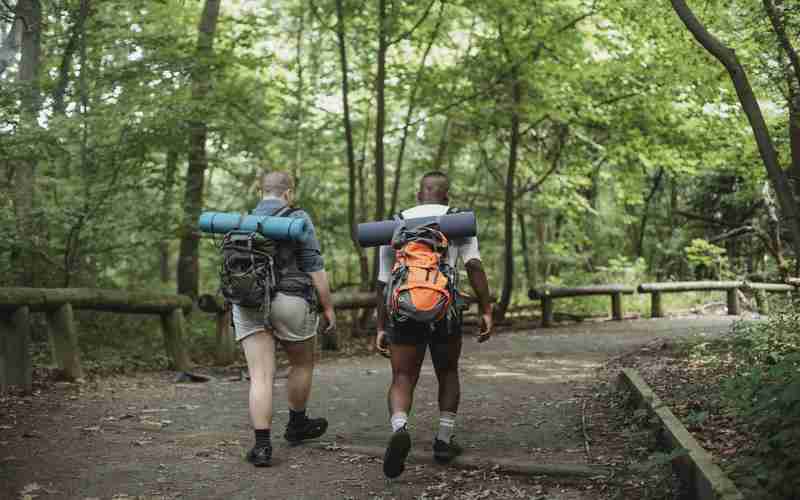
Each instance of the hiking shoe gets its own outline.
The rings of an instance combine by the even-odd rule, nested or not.
[[[328,427],[328,421],[324,418],[306,418],[302,424],[298,425],[287,425],[286,431],[284,435],[285,439],[291,444],[294,445],[301,443],[303,441],[320,437],[325,433]]]
[[[411,446],[411,440],[406,427],[403,427],[392,434],[385,452],[383,466],[384,474],[389,478],[394,478],[400,475],[404,471],[405,461]]]
[[[272,453],[272,448],[270,444],[265,446],[254,446],[248,453],[246,458],[248,462],[257,467],[265,467],[271,465]]]
[[[450,443],[445,442],[438,439],[435,439],[433,446],[434,458],[439,463],[448,463],[463,453],[463,448],[452,439]]]

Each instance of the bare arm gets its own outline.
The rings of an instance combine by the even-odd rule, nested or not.
[[[323,270],[308,273],[311,277],[314,286],[317,291],[325,318],[328,324],[327,323],[326,331],[332,331],[335,327],[335,317],[332,298],[326,272]]]
[[[468,275],[470,283],[478,299],[482,319],[483,323],[483,327],[478,340],[482,342],[488,339],[493,332],[494,328],[492,316],[492,306],[488,281],[480,259],[471,259],[465,265]]]

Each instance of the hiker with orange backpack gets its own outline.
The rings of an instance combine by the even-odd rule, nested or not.
[[[489,339],[494,330],[488,282],[481,262],[477,237],[448,240],[435,223],[416,227],[400,224],[394,234],[391,245],[381,247],[378,283],[378,300],[376,349],[392,361],[392,382],[387,395],[392,432],[384,457],[384,474],[391,479],[403,473],[406,458],[411,447],[411,439],[407,428],[408,414],[412,406],[413,394],[427,349],[429,348],[439,387],[438,396],[440,414],[438,431],[433,444],[434,458],[441,463],[449,462],[463,451],[453,438],[460,393],[458,366],[462,345],[461,311],[457,304],[457,264],[460,259],[465,265],[471,285],[478,299],[481,317],[481,328],[477,341],[483,342]],[[417,197],[419,205],[402,212],[398,218],[407,219],[444,215],[455,212],[449,206],[449,178],[442,172],[429,172],[422,177]]]

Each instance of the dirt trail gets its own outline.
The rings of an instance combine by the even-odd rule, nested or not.
[[[509,478],[488,470],[466,471],[431,465],[412,465],[398,481],[385,481],[377,458],[301,446],[288,449],[280,436],[286,422],[285,379],[276,382],[275,466],[256,470],[242,460],[252,439],[247,417],[247,382],[218,378],[206,384],[173,384],[171,374],[150,374],[101,380],[80,387],[67,384],[21,399],[1,401],[0,408],[0,498],[179,498],[468,498],[490,493],[484,498],[601,499],[592,482],[571,485],[526,478]],[[715,335],[728,330],[732,317],[697,317],[693,318],[584,323],[552,329],[501,334],[489,343],[477,345],[472,337],[466,337],[462,368],[462,399],[457,434],[469,454],[535,460],[544,463],[586,463],[578,391],[593,379],[596,368],[610,357],[659,337],[673,338],[697,334]],[[378,356],[324,361],[316,369],[310,412],[327,417],[332,424],[323,442],[383,446],[388,434],[385,394],[390,377],[389,362]],[[427,360],[417,392],[411,426],[415,449],[430,450],[437,415],[435,375]]]

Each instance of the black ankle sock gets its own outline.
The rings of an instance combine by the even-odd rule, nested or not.
[[[263,447],[269,445],[271,441],[271,433],[270,429],[255,429],[255,441],[256,439],[255,447]]]
[[[297,411],[289,409],[289,413],[290,411],[289,425],[294,426],[298,426],[303,424],[307,418],[305,409]]]

